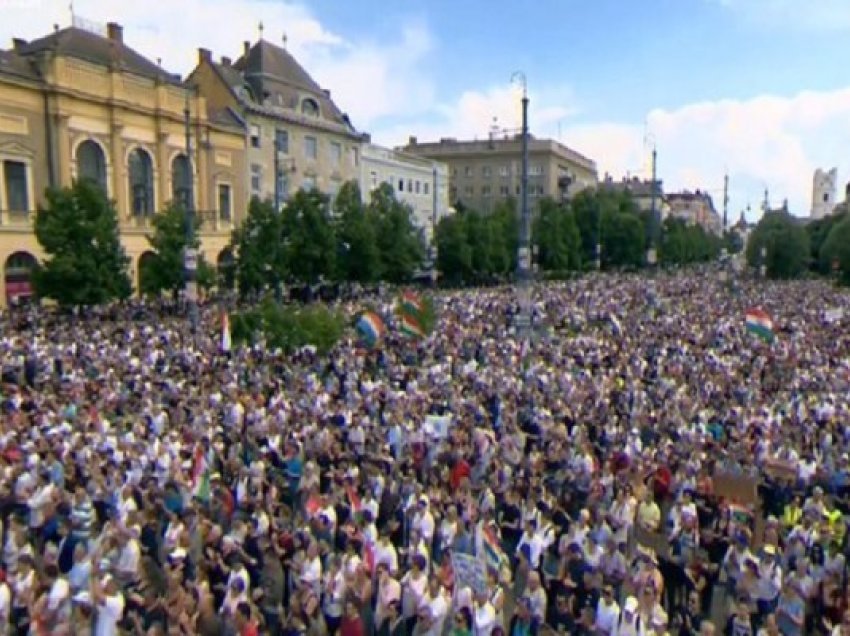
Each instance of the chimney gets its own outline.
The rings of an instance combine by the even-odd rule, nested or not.
[[[232,63],[232,62],[231,58],[226,56],[222,56],[221,60],[221,64],[226,67],[230,67]]]
[[[243,55],[247,57],[251,47],[251,43],[248,41],[244,41],[243,46]]]
[[[25,40],[20,38],[13,38],[13,48],[15,52],[19,52],[29,43]]]
[[[209,49],[198,47],[198,64],[205,63],[210,63],[212,60],[211,52]]]
[[[415,136],[409,136],[408,142],[408,146],[416,146],[417,144],[417,137]]]
[[[123,43],[123,28],[120,24],[113,22],[108,22],[107,25],[107,35],[110,40],[116,43],[121,44]]]

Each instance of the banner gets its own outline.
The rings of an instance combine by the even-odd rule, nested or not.
[[[460,553],[453,553],[452,558],[456,588],[470,587],[476,593],[482,592],[486,594],[487,588],[486,568],[484,562],[473,556]]]
[[[843,308],[834,308],[830,309],[824,310],[823,315],[823,321],[828,324],[832,324],[840,321],[843,317]]]

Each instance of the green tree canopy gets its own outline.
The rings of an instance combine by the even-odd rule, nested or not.
[[[437,258],[437,267],[444,281],[452,285],[457,285],[472,279],[472,249],[467,239],[466,224],[463,213],[457,213],[450,216],[445,216],[439,220],[436,230]]]
[[[556,202],[550,198],[546,198],[540,201],[538,213],[535,219],[533,229],[533,243],[537,245],[539,250],[539,265],[542,270],[561,272],[579,269],[581,258],[581,239],[574,215],[568,205]]]
[[[327,196],[316,190],[305,190],[301,189],[286,204],[281,214],[284,246],[288,274],[295,280],[303,283],[314,284],[322,278],[331,278],[335,275],[337,245]]]
[[[381,260],[377,244],[376,229],[363,203],[360,189],[356,181],[349,181],[342,186],[335,200],[336,220],[336,236],[338,245],[337,276],[340,280],[356,281],[366,283],[377,281],[380,277],[381,269]]]
[[[660,253],[661,262],[665,264],[673,264],[680,265],[704,262],[718,257],[724,240],[708,232],[699,224],[688,224],[683,219],[668,217],[663,224],[663,229]]]
[[[810,265],[816,271],[824,275],[828,275],[832,270],[832,266],[831,259],[824,260],[822,257],[823,253],[822,249],[828,237],[836,226],[842,223],[848,216],[846,212],[838,212],[819,219],[811,220],[806,226],[806,231],[809,237],[811,257]]]
[[[120,240],[117,212],[100,187],[87,180],[79,180],[69,188],[51,189],[46,192],[46,206],[38,210],[35,221],[35,235],[48,257],[34,272],[34,286],[39,296],[52,299],[64,306],[94,305],[129,297],[133,289],[128,271],[129,261]]]
[[[754,267],[766,264],[767,276],[776,279],[785,279],[797,277],[806,270],[810,257],[809,237],[802,225],[786,211],[773,211],[765,214],[754,229],[748,241],[746,255],[748,263]],[[765,263],[761,263],[761,252],[763,247],[766,252]]]
[[[403,283],[412,279],[417,269],[422,265],[425,255],[425,248],[422,236],[414,224],[412,210],[408,205],[397,200],[391,185],[384,183],[373,191],[368,208],[368,215],[374,225],[378,252],[380,256],[382,279],[394,283]]]
[[[234,268],[235,280],[240,296],[244,298],[261,294],[268,288],[279,292],[281,282],[285,279],[286,271],[285,253],[283,248],[281,215],[275,212],[273,203],[253,197],[250,203],[247,215],[243,223],[232,231],[230,247],[235,259]]]
[[[845,286],[850,286],[850,217],[841,214],[841,219],[836,223],[832,224],[829,234],[823,242],[818,260],[821,264],[821,270],[827,272],[832,271],[834,263],[838,265],[839,282]]]

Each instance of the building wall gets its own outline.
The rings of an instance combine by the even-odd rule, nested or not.
[[[0,264],[4,267],[13,251],[24,251],[38,258],[42,256],[32,229],[35,212],[49,183],[49,155],[47,147],[47,120],[51,128],[53,163],[58,184],[67,187],[78,176],[77,151],[82,143],[92,141],[101,149],[106,164],[106,191],[116,204],[124,246],[130,256],[133,279],[137,283],[139,258],[150,249],[145,235],[151,231],[151,218],[132,215],[127,157],[138,147],[149,153],[153,169],[153,213],[163,209],[173,197],[172,161],[185,151],[184,108],[187,94],[181,86],[161,84],[73,59],[60,57],[44,61],[44,73],[50,86],[46,121],[44,93],[37,84],[22,89],[0,73],[0,156],[27,161],[30,198],[27,214],[0,213]],[[192,158],[194,203],[200,222],[201,253],[214,264],[230,239],[231,230],[247,209],[244,181],[245,167],[244,134],[238,129],[213,125],[207,120],[205,101],[198,96],[191,99],[193,146]],[[218,213],[218,183],[232,184],[230,197],[232,208],[228,219]],[[6,303],[6,292],[0,294],[0,302]]]
[[[837,203],[837,190],[838,180],[837,167],[827,171],[817,169],[814,174],[813,179],[813,183],[812,206],[810,214],[811,218],[818,219],[832,214]]]
[[[436,190],[436,221],[450,213],[449,204],[449,170],[445,163],[427,160],[420,157],[371,144],[363,145],[360,185],[365,201],[369,201],[371,192],[384,183],[390,184],[398,199],[408,204],[413,210],[415,223],[422,229],[426,240],[430,242],[433,235],[433,221],[435,214],[435,201],[434,194]]]
[[[486,141],[462,141],[444,140],[438,143],[419,144],[413,139],[403,151],[447,163],[450,174],[449,200],[486,213],[492,211],[497,203],[509,197],[519,197],[520,191],[522,157],[520,140],[511,138]],[[529,170],[528,193],[532,204],[544,197],[559,199],[596,184],[597,179],[595,163],[554,141],[532,139],[529,145]],[[561,177],[569,176],[572,182],[565,193],[561,187]]]

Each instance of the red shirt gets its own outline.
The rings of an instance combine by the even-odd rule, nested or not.
[[[468,478],[471,472],[470,466],[464,459],[460,459],[454,466],[451,471],[450,480],[451,486],[454,491],[458,490],[464,479]]]
[[[240,632],[240,636],[259,636],[258,626],[252,621],[244,626]]]
[[[340,636],[365,636],[365,631],[363,627],[363,622],[359,616],[352,618],[348,616],[343,616],[340,626]]]

